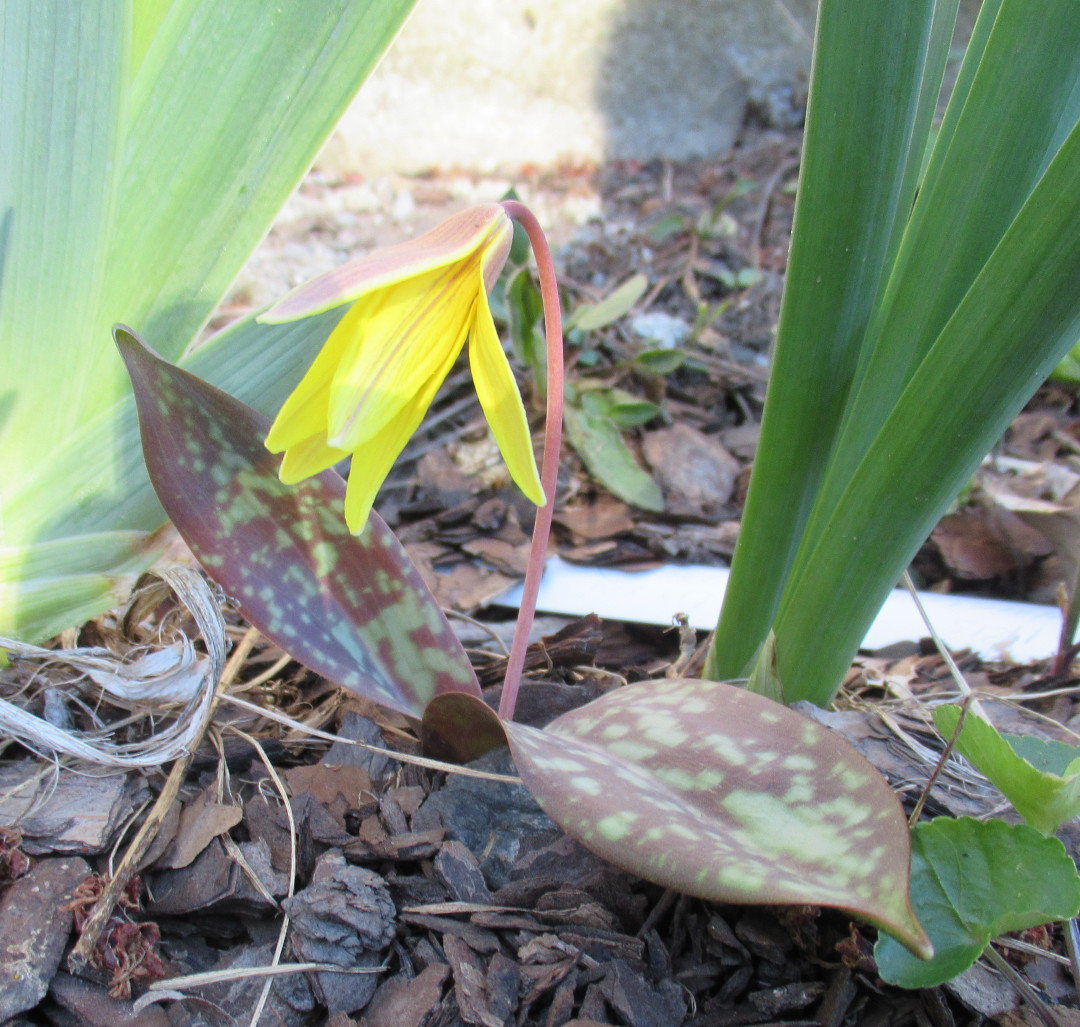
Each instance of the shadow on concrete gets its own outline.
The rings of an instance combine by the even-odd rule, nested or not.
[[[675,159],[723,154],[731,148],[747,116],[779,128],[797,127],[804,112],[816,3],[812,0],[626,0],[612,18],[605,51],[598,63],[593,95],[604,120],[606,157],[617,159],[663,156]]]

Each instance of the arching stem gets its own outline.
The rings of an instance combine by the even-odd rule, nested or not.
[[[545,437],[541,473],[541,481],[547,501],[536,513],[529,558],[515,630],[507,665],[498,713],[502,719],[512,720],[514,712],[547,551],[554,508],[561,444],[564,382],[561,308],[551,251],[536,217],[520,201],[508,200],[501,203],[509,217],[518,222],[527,234],[536,260],[543,306],[547,351],[547,387]]]

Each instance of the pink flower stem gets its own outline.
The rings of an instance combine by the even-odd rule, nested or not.
[[[508,200],[501,203],[508,215],[522,226],[528,236],[536,261],[543,304],[547,349],[547,384],[545,438],[542,462],[541,481],[547,501],[536,513],[522,597],[508,661],[498,712],[501,719],[512,720],[514,713],[547,552],[554,508],[561,445],[564,389],[563,344],[560,300],[550,248],[536,217],[520,201]]]

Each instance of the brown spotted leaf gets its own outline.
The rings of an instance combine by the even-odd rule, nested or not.
[[[931,948],[908,899],[910,844],[906,820],[894,793],[873,766],[837,735],[771,700],[724,683],[699,680],[675,679],[644,682],[616,690],[582,708],[560,716],[543,731],[513,723],[504,724],[520,776],[546,812],[575,838],[616,865],[672,889],[717,901],[762,904],[809,904],[842,908],[883,928],[913,950],[927,956]]]
[[[237,600],[250,623],[303,664],[332,681],[388,707],[419,718],[431,697],[450,692],[481,693],[463,649],[398,540],[375,514],[358,537],[349,533],[343,517],[345,482],[331,470],[293,487],[282,484],[277,475],[279,460],[262,445],[270,423],[255,411],[195,376],[158,358],[130,330],[118,325],[113,335],[127,366],[135,394],[147,469],[164,509],[209,575]]]

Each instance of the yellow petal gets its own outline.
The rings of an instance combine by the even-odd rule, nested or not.
[[[476,269],[480,261],[477,257],[391,286],[358,301],[347,317],[351,336],[330,389],[327,429],[331,444],[351,451],[378,434],[430,379],[438,366],[452,366],[465,341],[476,300]]]
[[[527,418],[513,374],[498,338],[485,292],[482,288],[470,336],[469,356],[474,385],[494,437],[513,479],[530,500],[541,507],[546,501],[535,460]]]
[[[343,353],[347,350],[355,329],[350,323],[354,311],[349,311],[330,334],[316,358],[297,386],[285,401],[274,420],[265,443],[270,452],[281,452],[315,434],[326,435],[331,384],[340,364]]]
[[[330,271],[295,289],[259,317],[260,322],[279,323],[299,319],[352,301],[371,292],[456,262],[475,252],[493,247],[510,246],[507,240],[512,234],[512,224],[499,204],[476,205],[450,217],[427,233],[397,245],[373,252]]]
[[[453,364],[453,357],[437,369],[428,382],[424,383],[409,403],[401,408],[376,436],[368,440],[354,452],[348,482],[345,505],[345,516],[349,530],[355,534],[360,532],[365,526],[378,491],[394,463],[420,424],[436,392]]]
[[[325,435],[314,435],[309,438],[293,444],[286,451],[279,470],[279,479],[286,484],[294,484],[319,473],[349,457],[349,453],[326,445]]]

